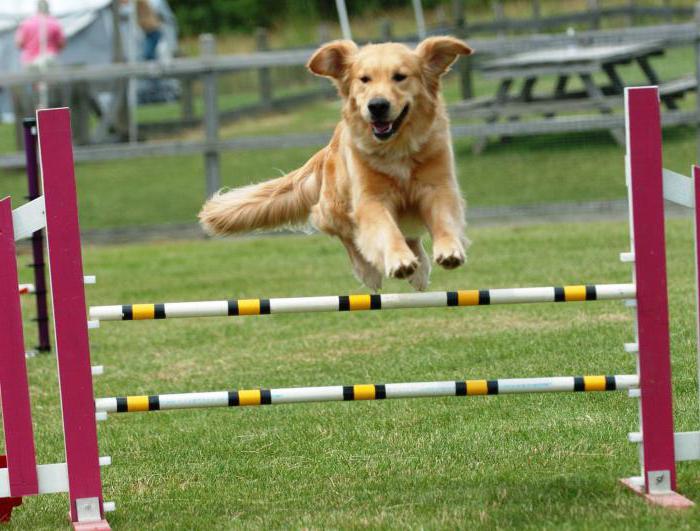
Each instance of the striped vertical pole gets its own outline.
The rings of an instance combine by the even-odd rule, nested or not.
[[[674,493],[676,482],[668,310],[662,168],[662,143],[658,89],[654,86],[625,89],[627,142],[627,162],[630,180],[631,212],[637,293],[638,362],[641,394],[640,400],[643,441],[643,483],[645,496],[652,501],[665,504],[674,500],[681,504],[685,498]]]
[[[44,237],[43,230],[38,230],[32,236],[32,253],[33,261],[31,265],[34,271],[34,280],[37,315],[38,340],[37,351],[42,352],[47,352],[51,350],[48,321],[48,309],[44,253]],[[28,200],[32,201],[41,195],[36,142],[36,119],[24,119],[24,143],[28,189]]]
[[[55,337],[55,347],[58,367],[68,479],[71,521],[76,528],[89,524],[91,530],[110,530],[104,517],[92,380],[87,324],[81,249],[69,109],[38,110],[37,118],[40,155],[45,199],[46,227]]]
[[[10,486],[10,493],[14,497],[36,494],[38,490],[38,483],[29,391],[24,346],[20,297],[17,287],[18,280],[11,203],[8,197],[0,201],[0,338],[0,401],[5,439],[5,447]]]

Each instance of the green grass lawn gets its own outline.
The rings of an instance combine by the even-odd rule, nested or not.
[[[431,399],[302,405],[114,415],[99,425],[101,455],[111,455],[115,464],[104,470],[105,498],[118,504],[110,520],[117,529],[338,528],[371,528],[580,529],[696,529],[700,524],[699,511],[673,512],[652,508],[617,484],[617,478],[638,473],[636,448],[626,440],[627,432],[637,430],[637,405],[623,393],[601,393]],[[106,373],[95,380],[96,396],[268,387],[634,372],[634,361],[621,347],[633,338],[631,313],[619,302],[343,313],[111,323],[91,332],[93,363],[105,365]],[[85,248],[85,272],[98,275],[98,285],[86,287],[90,305],[251,297],[339,294],[363,291],[352,277],[342,247],[330,238],[297,236]],[[619,263],[617,253],[628,248],[626,225],[617,223],[492,228],[469,231],[474,242],[467,267],[453,272],[434,270],[432,290],[630,281],[629,265]],[[697,429],[692,234],[688,221],[671,221],[668,231],[673,357],[677,430]],[[52,356],[29,360],[40,461],[63,460]],[[25,501],[10,529],[54,529],[65,524],[66,497],[45,496]],[[696,463],[679,465],[679,489],[690,498],[700,500],[700,468]],[[389,281],[385,292],[408,290],[405,282]]]

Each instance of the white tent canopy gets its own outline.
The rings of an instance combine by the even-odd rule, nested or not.
[[[111,0],[49,0],[51,14],[59,19],[67,39],[67,45],[58,58],[59,64],[70,65],[85,65],[106,64],[112,62],[114,57],[114,25],[112,15]],[[0,72],[11,72],[20,70],[19,52],[15,43],[15,32],[21,21],[37,12],[37,0],[0,0]],[[149,0],[163,20],[164,40],[172,51],[177,48],[175,20],[166,0]],[[10,111],[8,95],[0,91],[0,118]],[[120,23],[122,35],[128,35],[125,21],[123,17]]]

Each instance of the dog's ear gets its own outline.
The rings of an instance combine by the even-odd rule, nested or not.
[[[316,75],[332,78],[336,80],[341,80],[350,62],[353,55],[358,51],[358,47],[353,41],[347,40],[337,40],[326,44],[317,50],[312,56],[307,64],[307,68]]]
[[[459,55],[471,55],[474,51],[462,41],[453,37],[431,37],[422,41],[416,49],[416,54],[422,59],[424,68],[427,74],[434,78],[438,78],[448,71],[449,67],[454,63]]]

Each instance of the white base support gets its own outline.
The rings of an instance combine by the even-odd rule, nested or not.
[[[14,230],[14,240],[16,241],[28,238],[32,236],[34,232],[45,228],[46,224],[45,201],[43,195],[27,203],[18,208],[13,210],[12,214]]]
[[[664,168],[663,171],[663,195],[666,200],[691,209],[695,207],[695,201],[693,181],[692,179],[683,175]]]
[[[38,487],[39,487],[38,494],[57,493],[68,492],[68,472],[66,463],[56,463],[52,464],[43,464],[37,466]],[[8,470],[7,468],[0,468],[0,498],[11,497]],[[99,466],[107,466],[111,465],[111,456],[103,456],[99,458]]]

